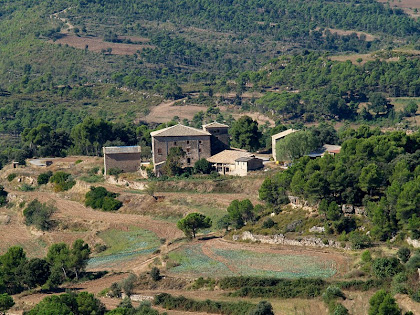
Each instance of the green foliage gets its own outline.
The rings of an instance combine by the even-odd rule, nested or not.
[[[66,315],[79,314],[83,315],[94,314],[100,315],[105,314],[105,306],[99,300],[94,297],[94,295],[87,292],[73,293],[75,292],[69,292],[59,296],[55,295],[46,297],[31,310],[26,314],[31,315],[36,315],[40,314],[45,315],[59,314]]]
[[[368,313],[370,315],[400,315],[401,311],[396,303],[394,298],[388,293],[383,290],[379,290],[373,295],[369,301],[370,307]]]
[[[70,189],[76,184],[75,180],[72,179],[71,174],[62,171],[58,171],[51,176],[49,181],[54,184],[54,191],[58,192],[65,191],[66,191]]]
[[[36,198],[35,200],[31,201],[24,210],[23,214],[25,218],[25,225],[34,225],[38,229],[43,231],[48,230],[53,226],[53,222],[50,218],[53,213],[56,209],[54,206],[39,202]]]
[[[127,278],[124,279],[120,282],[120,286],[123,292],[128,296],[132,295],[135,284],[137,280],[137,278],[134,274],[130,274]]]
[[[352,248],[355,249],[362,249],[370,247],[372,244],[371,240],[369,236],[365,234],[363,234],[359,232],[353,231],[355,232],[350,233],[349,239],[352,245]]]
[[[103,186],[96,187],[92,186],[89,192],[86,193],[85,200],[85,205],[94,209],[101,209],[105,211],[116,211],[122,206],[122,202],[114,198],[118,197],[118,194],[107,191]]]
[[[112,176],[119,177],[117,176],[123,172],[121,169],[115,168],[110,168],[107,173]]]
[[[261,147],[260,141],[262,136],[261,132],[258,129],[258,122],[253,120],[250,116],[242,116],[232,125],[229,131],[231,138],[231,146],[247,150],[253,152],[257,150]]]
[[[402,267],[398,259],[394,257],[390,257],[392,258],[378,258],[373,261],[372,266],[372,272],[376,277],[381,279],[390,278],[401,271]]]
[[[155,296],[154,304],[162,307],[168,309],[173,309],[183,311],[205,312],[208,313],[223,314],[238,315],[247,314],[256,306],[247,302],[220,302],[208,300],[204,301],[198,301],[186,298],[182,296],[176,297],[166,293],[162,293]]]
[[[12,179],[14,179],[18,176],[17,175],[16,173],[11,173],[7,176],[7,180],[10,182],[14,180]]]
[[[347,308],[341,304],[336,304],[336,305],[332,313],[334,315],[348,315],[349,313]]]
[[[8,293],[2,293],[4,294],[0,294],[0,312],[4,312],[11,308],[15,303],[12,297],[7,294]]]
[[[284,161],[289,161],[297,159],[319,148],[323,143],[320,143],[318,139],[315,137],[311,131],[299,131],[289,135],[283,139],[277,142],[276,151],[277,160]]]
[[[7,202],[7,198],[8,192],[4,190],[4,186],[0,185],[0,207],[5,206]]]
[[[177,227],[184,232],[187,237],[191,238],[195,238],[196,234],[198,230],[203,229],[210,228],[212,224],[211,219],[200,213],[191,213],[186,216],[186,217],[182,219],[177,222]]]
[[[38,175],[37,180],[38,185],[44,185],[48,183],[53,174],[51,171],[47,171],[47,172],[42,173]]]
[[[150,275],[153,281],[159,281],[161,278],[160,272],[159,268],[155,267],[154,266],[151,270]]]
[[[264,220],[262,227],[263,225],[263,228],[272,228],[275,224],[275,222],[270,218],[266,218],[268,219]]]
[[[228,220],[230,223],[230,225],[233,225],[235,229],[239,229],[244,226],[248,222],[253,222],[255,218],[254,207],[252,203],[251,203],[249,199],[246,199],[241,201],[237,200],[232,201],[227,209],[228,215]]]
[[[170,147],[168,155],[165,164],[162,169],[163,173],[168,176],[170,177],[174,176],[181,175],[183,171],[182,168],[182,160],[185,156],[186,154],[181,147]]]
[[[274,315],[272,304],[266,301],[260,301],[257,306],[248,313],[248,315]]]
[[[203,158],[194,163],[194,173],[198,174],[210,174],[213,170],[212,164],[209,162],[204,158]]]
[[[400,260],[404,263],[405,263],[409,260],[411,253],[410,249],[406,247],[400,247],[397,252],[397,255]]]

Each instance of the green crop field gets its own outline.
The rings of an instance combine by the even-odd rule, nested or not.
[[[98,235],[105,243],[108,248],[104,251],[89,260],[88,267],[91,268],[95,268],[99,266],[104,267],[110,267],[117,266],[119,262],[131,260],[141,255],[146,255],[152,253],[159,248],[160,243],[158,237],[152,232],[134,227],[130,227],[129,231],[123,231],[115,229],[110,229],[100,233]]]
[[[179,249],[169,254],[170,265],[175,265],[170,268],[170,272],[177,274],[185,274],[185,275],[218,277],[238,275],[286,278],[319,277],[325,278],[332,277],[336,272],[336,265],[335,261],[322,259],[318,256],[314,256],[295,254],[265,253],[250,251],[252,250],[216,249],[212,250],[215,260],[204,253],[200,245],[190,245]]]

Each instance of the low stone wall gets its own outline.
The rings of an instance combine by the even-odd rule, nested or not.
[[[306,236],[299,240],[295,239],[290,239],[286,238],[283,234],[277,234],[268,236],[262,235],[255,235],[248,231],[244,231],[241,235],[234,235],[233,238],[234,241],[249,241],[275,245],[277,244],[281,245],[300,246],[304,246],[324,248],[331,247],[336,248],[347,249],[351,248],[347,245],[343,248],[340,243],[333,240],[328,240],[328,243],[326,245],[321,238],[313,237]]]

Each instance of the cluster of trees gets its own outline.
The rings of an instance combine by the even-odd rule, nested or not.
[[[47,255],[44,259],[38,258],[28,259],[23,249],[18,246],[11,247],[4,255],[0,256],[0,293],[15,294],[21,292],[26,289],[31,289],[40,286],[46,289],[52,289],[66,281],[72,279],[78,279],[85,269],[90,253],[89,246],[82,240],[76,240],[71,247],[64,243],[53,244],[49,249]]]
[[[361,64],[354,64],[349,61],[345,62],[332,61],[316,52],[304,55],[288,56],[281,57],[271,63],[269,67],[257,72],[247,72],[240,75],[240,81],[252,83],[254,89],[264,89],[268,87],[281,89],[282,93],[268,92],[254,104],[259,110],[268,111],[289,118],[303,117],[308,121],[321,117],[330,118],[349,119],[360,118],[368,120],[385,116],[394,117],[396,112],[385,96],[397,97],[404,96],[420,96],[419,71],[414,69],[419,69],[419,59],[402,56],[398,61],[391,61],[378,59]],[[417,110],[417,104],[414,103],[399,115],[408,116]],[[358,112],[360,103],[368,103],[368,107]]]
[[[220,219],[218,223],[218,227],[221,228],[226,229],[226,231],[231,227],[238,229],[242,228],[246,224],[255,222],[258,213],[261,209],[259,206],[255,207],[254,206],[249,199],[246,199],[241,201],[237,200],[233,200],[227,209],[227,214]]]
[[[99,186],[99,187],[90,186],[90,191],[88,191],[85,196],[85,205],[94,209],[101,209],[104,211],[115,211],[122,207],[122,202],[116,199],[118,195],[117,193],[113,193],[108,191],[103,187]]]
[[[420,140],[419,133],[408,135],[403,132],[393,132],[382,134],[362,126],[358,131],[350,130],[341,135],[350,139],[344,141],[340,154],[335,156],[327,155],[317,159],[311,159],[306,156],[295,161],[292,167],[285,171],[265,180],[259,190],[260,198],[275,207],[287,201],[286,196],[289,193],[315,203],[322,201],[322,208],[328,219],[339,219],[337,205],[348,204],[366,206],[369,217],[373,223],[372,236],[381,240],[388,240],[400,230],[411,231],[412,237],[419,238],[420,217],[417,210],[419,205]]]

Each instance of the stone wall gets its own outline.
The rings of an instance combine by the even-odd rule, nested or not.
[[[116,154],[105,154],[104,157],[105,168],[108,173],[111,168],[119,169],[125,172],[135,172],[139,170],[141,163],[141,153],[120,153]]]
[[[321,238],[313,237],[306,236],[301,239],[290,239],[286,238],[283,234],[277,234],[269,236],[261,235],[255,235],[248,231],[244,231],[241,235],[234,235],[233,238],[234,241],[249,241],[275,245],[277,244],[281,245],[317,247],[322,248],[331,247],[345,249],[351,249],[348,245],[342,248],[341,244],[333,240],[328,240],[328,243],[326,245]]]

